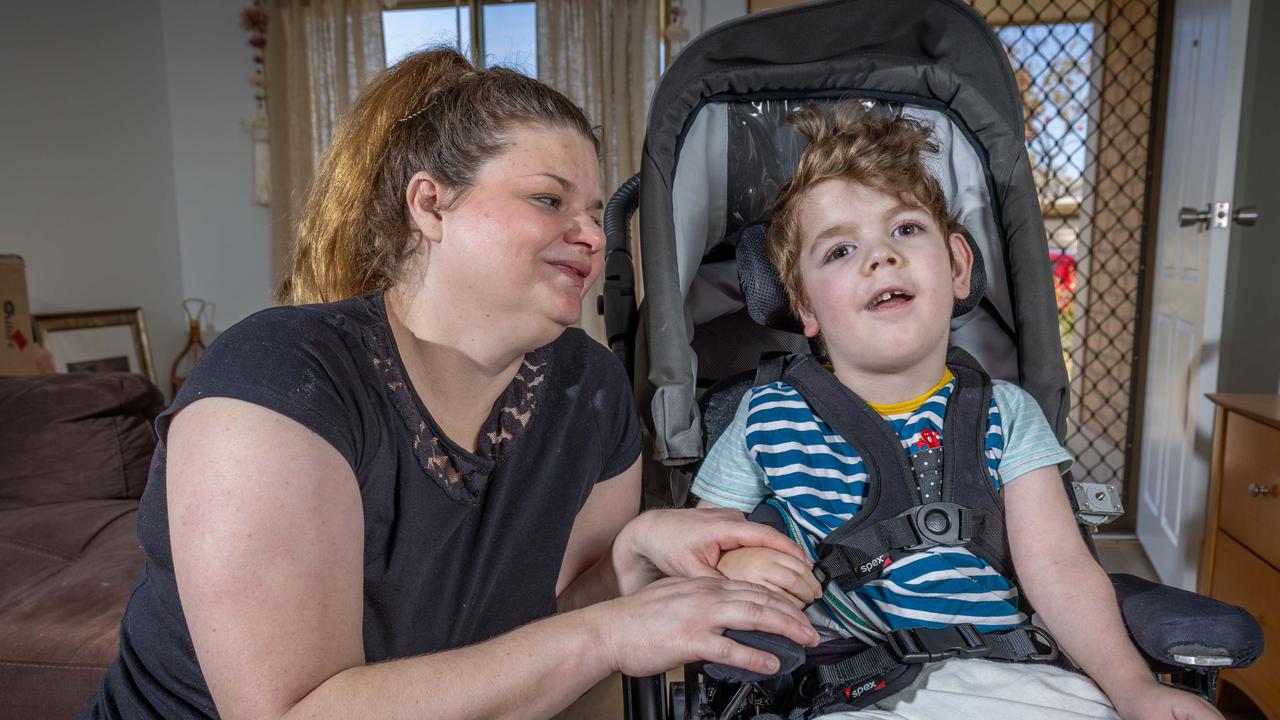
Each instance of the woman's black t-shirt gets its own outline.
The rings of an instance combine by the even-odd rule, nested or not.
[[[175,411],[205,397],[230,397],[258,404],[299,422],[332,444],[351,465],[360,489],[364,515],[364,649],[367,663],[412,656],[483,641],[556,611],[555,585],[573,521],[596,482],[619,475],[639,457],[641,436],[626,374],[612,353],[574,328],[528,355],[483,428],[475,454],[456,446],[442,433],[410,385],[389,327],[382,292],[330,304],[270,309],[251,316],[225,332],[202,357],[169,410],[156,421],[160,439],[139,513],[139,535],[147,559],[122,621],[119,656],[83,716],[182,718],[216,716],[185,622],[174,577],[166,504],[166,430]]]

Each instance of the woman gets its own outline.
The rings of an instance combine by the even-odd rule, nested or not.
[[[725,628],[766,629],[811,645],[817,639],[797,606],[760,586],[724,581],[713,569],[722,551],[748,544],[797,553],[784,537],[723,511],[650,512],[638,518],[640,435],[624,373],[608,351],[568,327],[578,319],[583,295],[601,269],[600,195],[596,141],[581,110],[547,86],[504,69],[477,71],[454,51],[433,51],[412,56],[373,81],[340,131],[309,195],[292,274],[282,294],[296,306],[265,310],[230,329],[211,347],[157,425],[161,440],[138,522],[148,561],[122,622],[121,653],[85,714],[92,717],[547,717],[613,671],[645,676],[697,659],[714,659],[767,673],[777,660],[723,638]]]

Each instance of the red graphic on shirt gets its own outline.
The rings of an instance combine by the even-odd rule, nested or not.
[[[920,439],[917,443],[917,446],[922,449],[936,448],[940,448],[940,438],[937,432],[928,429],[920,432]]]
[[[23,350],[28,343],[28,341],[20,329],[15,329],[11,335],[11,339],[17,346],[19,350]]]

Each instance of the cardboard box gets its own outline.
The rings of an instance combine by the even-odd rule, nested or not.
[[[27,289],[24,263],[22,257],[15,255],[0,255],[0,327],[0,375],[28,375],[37,373],[38,352],[33,332]]]

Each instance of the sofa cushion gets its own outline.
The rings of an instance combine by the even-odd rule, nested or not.
[[[26,662],[106,667],[118,652],[118,627],[130,590],[137,579],[144,556],[137,539],[137,500],[91,500],[72,503],[45,505],[24,509],[0,510],[0,620],[0,663]],[[39,524],[63,532],[53,536],[38,529]]]
[[[0,377],[0,475],[0,508],[91,499],[141,498],[156,440],[152,422],[165,404],[159,390],[141,375],[120,373],[84,374],[51,374],[21,377]]]

